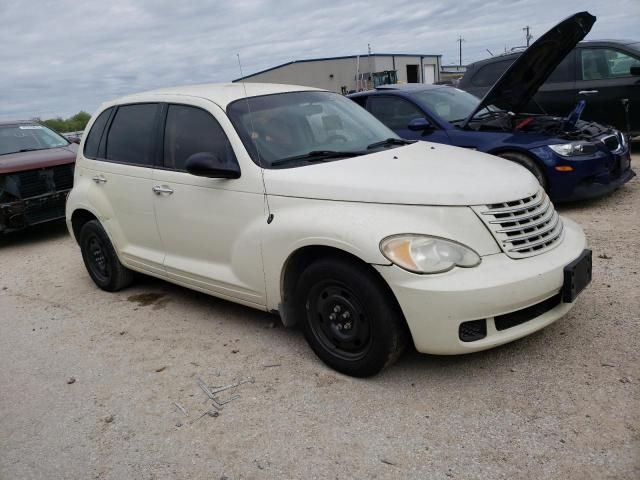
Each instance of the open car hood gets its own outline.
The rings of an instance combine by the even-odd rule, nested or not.
[[[574,14],[558,24],[541,36],[518,57],[485,95],[474,111],[466,119],[462,126],[464,128],[478,112],[490,105],[515,113],[521,113],[523,109],[529,102],[558,65],[589,32],[597,18],[585,11]]]

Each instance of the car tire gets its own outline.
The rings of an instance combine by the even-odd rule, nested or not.
[[[100,223],[95,219],[84,224],[80,230],[79,241],[83,259],[86,268],[91,278],[98,287],[106,291],[114,292],[122,289],[131,284],[133,280],[133,272],[122,265],[119,260],[112,244],[106,232]]]
[[[501,152],[496,155],[519,164],[531,172],[536,178],[542,187],[546,190],[548,189],[548,182],[544,173],[535,161],[530,157],[524,154],[517,152]]]
[[[408,331],[401,312],[387,286],[364,265],[338,258],[328,258],[316,261],[306,268],[300,276],[294,297],[296,313],[302,321],[305,338],[318,357],[333,369],[350,376],[363,377],[374,375],[398,359],[408,343]]]

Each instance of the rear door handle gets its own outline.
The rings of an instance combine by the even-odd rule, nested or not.
[[[175,191],[166,185],[157,185],[153,187],[152,186],[152,190],[155,194],[159,195],[164,194],[171,194]]]
[[[102,175],[96,175],[92,177],[92,179],[93,181],[98,184],[105,183],[107,182],[107,179]]]
[[[580,95],[590,95],[599,93],[599,91],[597,90],[582,90],[577,93]]]

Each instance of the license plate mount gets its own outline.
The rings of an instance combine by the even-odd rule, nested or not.
[[[591,282],[592,276],[592,251],[589,249],[584,249],[580,256],[564,268],[564,281],[562,293],[562,298],[564,303],[572,303],[584,288]]]

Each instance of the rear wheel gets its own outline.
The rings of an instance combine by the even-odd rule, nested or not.
[[[133,272],[122,265],[118,259],[114,248],[101,224],[95,219],[84,224],[80,231],[79,242],[84,262],[89,274],[98,287],[104,290],[114,292],[119,290],[129,285],[133,279]]]
[[[294,300],[297,306],[296,311],[301,315],[305,337],[313,350],[327,365],[345,374],[360,377],[374,375],[397,359],[407,344],[407,333],[402,315],[384,284],[362,265],[340,259],[323,259],[313,263],[303,272],[299,280]]]
[[[545,174],[535,161],[530,157],[524,154],[517,152],[502,152],[497,154],[498,157],[504,158],[519,164],[531,172],[536,178],[542,187],[546,190],[548,189],[548,183]]]

